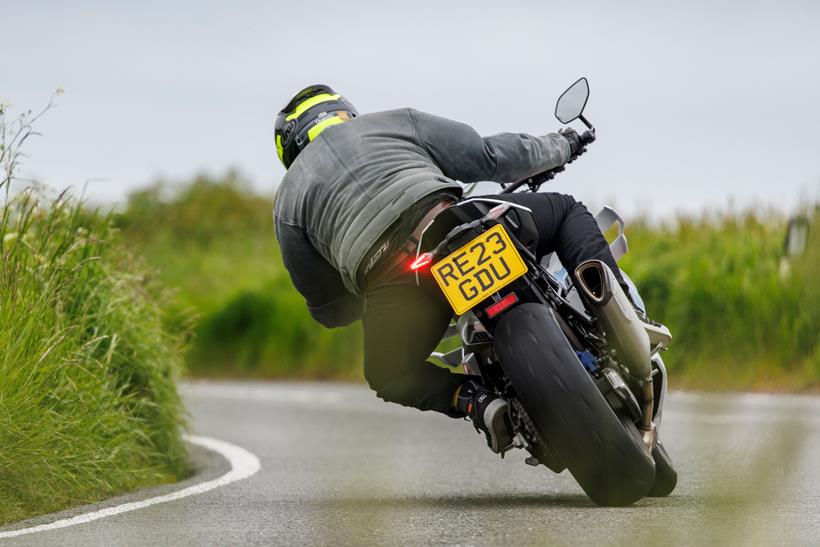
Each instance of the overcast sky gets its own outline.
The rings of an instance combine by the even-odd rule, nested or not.
[[[30,143],[22,174],[62,187],[90,180],[88,194],[97,201],[122,201],[129,190],[161,177],[181,180],[201,171],[220,173],[233,165],[246,174],[260,190],[272,192],[284,172],[275,155],[273,131],[274,116],[295,91],[312,82],[328,83],[364,112],[409,106],[466,122],[483,134],[507,131],[542,133],[560,128],[552,115],[555,98],[581,74],[589,77],[592,94],[585,114],[597,126],[599,141],[552,184],[555,190],[571,193],[592,204],[612,201],[627,213],[654,211],[654,215],[753,203],[787,209],[820,195],[820,2],[686,1],[618,2],[476,1],[309,1],[73,2],[28,0],[4,3],[0,56],[0,100],[10,101],[19,110],[44,106],[55,87],[65,88],[56,108],[37,125],[43,136]]]

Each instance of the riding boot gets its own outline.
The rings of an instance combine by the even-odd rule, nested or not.
[[[509,447],[512,443],[512,437],[508,414],[508,404],[505,400],[474,380],[466,380],[458,389],[454,397],[454,407],[465,415],[469,417],[477,430],[485,434],[488,446],[494,453],[500,453]]]

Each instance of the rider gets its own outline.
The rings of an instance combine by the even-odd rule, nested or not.
[[[296,94],[278,115],[275,127],[276,150],[287,171],[277,191],[274,213],[276,233],[286,267],[297,290],[305,297],[310,314],[325,327],[339,327],[362,318],[364,329],[364,374],[370,386],[386,401],[458,417],[468,416],[486,435],[489,447],[498,453],[510,443],[506,402],[481,384],[477,377],[455,374],[426,361],[444,333],[454,313],[440,292],[424,285],[419,286],[407,269],[390,267],[391,261],[438,213],[461,198],[463,184],[479,181],[514,182],[567,163],[584,151],[583,138],[570,128],[542,136],[507,132],[483,138],[465,124],[406,108],[359,116],[353,105],[326,85],[311,85]],[[584,260],[596,258],[607,263],[627,291],[616,262],[595,221],[584,205],[570,196],[554,193],[520,193],[492,196],[531,208],[539,235],[538,257],[554,251],[570,273]]]

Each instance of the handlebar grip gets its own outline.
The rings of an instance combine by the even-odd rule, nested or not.
[[[596,140],[595,134],[591,131],[587,130],[582,133],[579,137],[580,142],[584,145],[590,144]]]

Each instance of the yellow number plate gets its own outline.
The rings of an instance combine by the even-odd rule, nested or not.
[[[499,224],[474,239],[433,266],[432,272],[436,281],[457,315],[461,315],[493,293],[499,290],[527,272],[527,268],[503,226]]]

